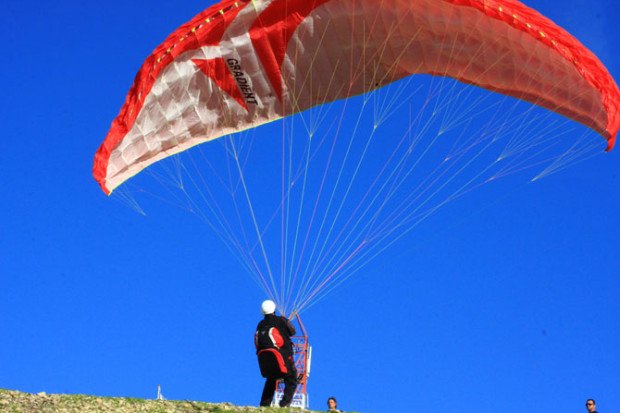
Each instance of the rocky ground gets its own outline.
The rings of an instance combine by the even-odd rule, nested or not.
[[[296,412],[302,412],[298,409],[260,408],[254,407],[241,407],[226,403],[217,404],[200,402],[184,401],[152,400],[125,398],[100,397],[81,395],[58,395],[52,394],[48,395],[44,393],[33,394],[0,389],[0,413],[112,413],[196,413],[200,412],[221,413],[278,413],[291,411]]]

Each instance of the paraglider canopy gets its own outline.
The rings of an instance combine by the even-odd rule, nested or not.
[[[417,0],[413,1],[337,0],[226,0],[210,7],[172,33],[146,60],[139,72],[123,106],[95,157],[94,175],[104,192],[109,193],[126,180],[157,161],[201,143],[272,121],[324,103],[368,92],[412,74],[429,74],[445,76],[534,103],[578,121],[600,133],[612,149],[620,124],[620,93],[615,82],[595,55],[564,30],[534,10],[515,0]]]

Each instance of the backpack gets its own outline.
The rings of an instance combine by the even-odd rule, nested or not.
[[[284,344],[284,339],[281,334],[277,327],[273,326],[265,325],[259,325],[259,326],[255,334],[255,346],[258,351],[265,349],[277,349],[281,348]]]
[[[268,378],[283,378],[288,372],[285,361],[279,350],[284,344],[284,340],[280,332],[275,326],[263,325],[261,324],[255,334],[254,340],[257,353],[259,368],[263,377]]]

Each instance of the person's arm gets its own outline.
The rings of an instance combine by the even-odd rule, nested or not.
[[[288,330],[290,336],[294,336],[296,334],[296,330],[294,326],[288,318],[282,317],[285,320],[286,326]]]

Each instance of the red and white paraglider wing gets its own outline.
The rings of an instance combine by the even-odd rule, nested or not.
[[[137,76],[124,105],[95,157],[94,176],[106,193],[154,162],[203,142],[268,122],[328,102],[367,92],[412,74],[430,74],[449,77],[537,104],[585,124],[605,137],[611,150],[620,125],[620,93],[614,80],[596,57],[568,33],[537,12],[514,0],[226,0],[209,8],[175,31],[145,62]]]

